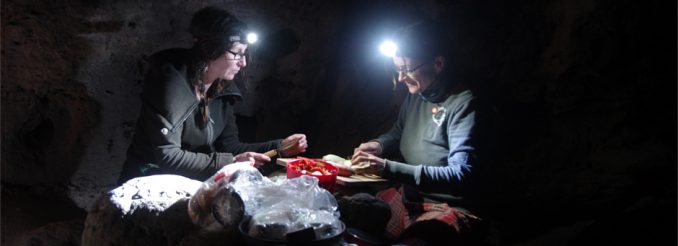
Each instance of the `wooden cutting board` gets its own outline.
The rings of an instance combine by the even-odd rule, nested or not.
[[[336,183],[340,185],[349,187],[350,186],[356,186],[372,184],[377,184],[386,183],[389,181],[385,179],[375,179],[366,177],[359,175],[353,175],[349,177],[337,176],[337,180]],[[276,162],[279,165],[284,166],[288,165],[286,164],[294,159],[292,158],[278,158]]]

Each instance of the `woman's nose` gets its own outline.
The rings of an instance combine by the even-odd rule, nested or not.
[[[246,67],[247,63],[246,59],[240,59],[240,61],[238,63],[239,66],[242,67]]]
[[[398,77],[397,77],[399,82],[400,82],[404,81],[407,77],[406,73],[404,71],[400,71],[399,73],[398,71]]]

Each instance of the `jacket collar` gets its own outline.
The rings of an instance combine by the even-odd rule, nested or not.
[[[445,100],[449,95],[452,86],[450,82],[443,81],[437,80],[430,86],[425,90],[419,93],[419,96],[425,101],[433,103],[439,103]]]
[[[236,84],[235,81],[226,81],[227,86],[220,92],[215,96],[215,98],[222,97],[222,96],[227,97],[231,97],[241,101],[243,100],[242,94],[239,88]]]
[[[418,93],[418,94],[422,100],[432,103],[440,103],[446,100],[450,95],[459,93],[467,89],[466,84],[460,81],[454,82],[450,80],[438,80],[428,88],[422,92]]]

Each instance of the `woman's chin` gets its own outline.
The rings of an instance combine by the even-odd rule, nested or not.
[[[410,85],[407,86],[409,93],[414,94],[416,94],[420,92],[420,90],[418,86],[408,86]]]

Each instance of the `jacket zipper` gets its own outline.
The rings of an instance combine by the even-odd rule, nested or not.
[[[211,117],[212,116],[208,116],[207,133],[207,145],[211,147],[212,152],[214,152],[214,148],[212,143],[213,137],[213,124],[215,124]]]
[[[183,124],[195,109],[196,107],[197,109],[198,104],[196,103],[197,104],[193,104],[178,123],[173,126],[172,132],[174,132],[177,126],[179,126]]]

